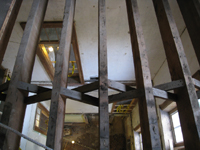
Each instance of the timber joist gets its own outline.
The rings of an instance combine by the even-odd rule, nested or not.
[[[95,82],[78,87],[71,90],[70,90],[66,88],[61,88],[61,90],[60,94],[65,98],[69,98],[74,100],[77,101],[95,106],[99,106],[98,103],[99,103],[98,98],[85,94],[85,93],[93,91],[98,89],[99,85],[98,86],[98,81],[95,81]],[[121,92],[121,93],[116,94],[112,95],[109,96],[109,103],[113,103],[132,99],[137,98],[144,96],[144,91],[140,89],[136,89],[118,82],[112,81],[113,80],[108,80],[108,87],[111,89]],[[52,89],[47,88],[19,81],[18,83],[18,87],[17,87],[19,90],[29,92],[36,93],[36,95],[30,96],[25,98],[24,103],[27,104],[31,104],[44,101],[49,100],[51,99]],[[177,98],[177,95],[166,91],[173,90],[179,88],[184,87],[184,83],[183,80],[176,80],[178,81],[174,81],[167,83],[158,85],[153,87],[153,91],[154,97],[163,98],[161,99],[169,100],[172,102],[176,102]],[[0,92],[4,92],[8,90],[9,82],[3,83],[5,84],[0,85]],[[197,80],[193,78],[193,80],[195,87],[200,88],[200,81]],[[5,102],[6,94],[1,93],[0,96],[0,100]],[[197,94],[199,99],[200,98],[200,94]]]

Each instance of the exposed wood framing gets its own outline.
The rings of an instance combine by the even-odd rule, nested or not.
[[[177,0],[179,6],[188,31],[190,37],[196,54],[199,64],[200,64],[200,31],[200,1],[198,0]]]
[[[95,81],[95,82],[81,86],[73,89],[71,90],[82,92],[80,93],[85,93],[93,91],[98,89],[99,85],[98,81]]]
[[[117,91],[124,92],[129,91],[135,89],[131,87],[118,82],[112,81],[113,80],[108,80],[108,86],[109,88]]]
[[[194,84],[197,89],[200,89],[200,81],[196,79],[192,78]]]
[[[168,100],[175,101],[176,102],[178,98],[176,94],[170,93],[163,90],[158,89],[154,88],[153,87],[153,92],[154,96],[160,98]]]
[[[1,12],[0,17],[0,66],[1,66],[6,49],[10,38],[13,27],[14,27],[15,21],[17,17],[22,1],[23,0],[5,0],[0,2],[0,8]]]
[[[52,99],[51,98],[52,91],[50,89],[49,91],[43,92],[33,96],[27,97],[24,99],[24,103],[27,104],[32,104],[44,101]]]
[[[99,106],[99,102],[98,98],[93,97],[85,94],[80,93],[82,92],[73,91],[75,90],[70,90],[66,88],[62,88],[60,94],[63,96],[65,96],[65,98],[68,98],[79,101],[80,102],[96,106]]]
[[[14,68],[11,80],[9,86],[6,99],[2,117],[1,120],[2,123],[6,124],[10,127],[21,132],[22,130],[25,111],[26,106],[24,103],[24,99],[25,95],[17,89],[18,80],[19,81],[21,81],[29,83],[31,79],[32,72],[38,43],[41,27],[45,14],[48,1],[49,0],[34,0],[32,6],[25,30],[22,39],[19,49]],[[10,131],[7,131],[7,132],[3,129],[1,129],[1,141],[0,139],[1,143],[0,145],[1,149],[17,149],[19,148],[20,138],[19,136]],[[7,112],[8,108],[10,110],[8,114]],[[4,138],[6,138],[6,140],[4,143]]]
[[[109,150],[110,145],[109,138],[109,121],[108,102],[108,83],[107,64],[107,44],[106,25],[106,7],[105,0],[99,0],[98,3],[98,55],[99,83],[99,128],[99,138],[100,150]]]
[[[182,80],[178,80],[167,83],[162,84],[155,86],[154,87],[154,88],[166,91],[175,90],[173,89],[184,87],[185,85],[184,81],[181,79]]]
[[[75,26],[75,22],[73,25],[73,29],[72,34],[73,32],[72,37],[72,42],[71,40],[72,44],[74,53],[77,66],[79,74],[80,81],[83,85],[84,84],[84,80],[82,68],[80,57],[79,49],[77,36]]]
[[[139,98],[144,96],[144,90],[136,89],[138,90],[133,90],[126,92],[113,95],[110,95],[109,98],[109,103],[119,102],[120,101],[129,100],[135,98]]]
[[[1,94],[0,92],[0,101],[5,101],[7,95],[5,94]]]
[[[39,58],[43,66],[49,77],[51,81],[53,81],[53,77],[54,77],[55,70],[50,59],[46,49],[43,44],[40,44],[38,47],[37,51],[37,55]]]
[[[176,80],[183,79],[184,83],[185,83],[185,87],[174,90],[174,92],[178,95],[177,106],[179,114],[184,139],[185,149],[200,149],[200,109],[198,103],[197,96],[191,75],[186,57],[184,51],[177,27],[172,14],[168,0],[153,0],[154,5],[159,26],[164,46],[167,59],[172,81]]]
[[[72,32],[74,15],[75,7],[75,0],[66,0],[65,3],[65,7],[63,23],[63,27],[62,27],[60,43],[59,47],[59,51],[57,52],[56,59],[55,73],[54,77],[52,94],[51,99],[50,115],[49,119],[48,128],[47,138],[46,145],[51,148],[55,150],[61,150],[63,134],[64,121],[65,113],[65,109],[66,99],[64,98],[60,95],[61,87],[66,89],[67,85],[67,80],[69,64],[70,48],[71,44]]]
[[[136,85],[138,89],[140,89],[144,90],[144,96],[139,99],[139,107],[141,126],[142,135],[143,147],[144,150],[158,149],[162,149],[161,146],[161,142],[160,138],[158,125],[157,120],[156,107],[154,98],[153,94],[153,90],[151,81],[151,77],[149,68],[148,61],[145,44],[142,28],[140,21],[139,11],[138,9],[137,0],[126,0],[127,9],[129,24],[131,39],[132,48],[134,60],[135,69],[136,81]]]

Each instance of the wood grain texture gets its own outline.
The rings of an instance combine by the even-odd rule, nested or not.
[[[199,63],[200,65],[200,41],[199,43],[200,39],[200,1],[198,0],[177,0],[178,4],[182,14],[184,20],[190,37]]]
[[[5,123],[10,127],[21,132],[22,130],[23,123],[26,106],[24,103],[24,99],[26,95],[25,95],[20,91],[17,88],[18,81],[22,81],[25,82],[30,83],[36,53],[41,27],[45,14],[48,1],[49,0],[34,0],[31,9],[28,19],[20,45],[15,64],[11,80],[9,86],[5,103],[6,106],[9,102],[11,105],[11,110],[10,115],[3,112],[3,114],[1,120],[2,123]],[[0,146],[4,146],[3,147],[0,148],[8,150],[19,149],[20,137],[12,132],[8,131],[7,130],[6,137],[5,135],[6,141],[5,140],[4,145],[0,145]]]
[[[12,31],[13,28],[19,11],[22,1],[22,0],[5,0],[0,2],[0,11],[1,9],[0,18],[1,18],[0,23],[1,27],[0,25],[0,65],[2,64],[3,58],[9,41]],[[3,11],[5,12],[2,12]]]
[[[129,24],[131,39],[132,48],[134,60],[135,69],[136,83],[137,89],[141,89],[144,90],[144,96],[139,99],[139,107],[141,126],[142,137],[143,145],[143,149],[145,150],[158,149],[162,149],[161,147],[161,143],[158,125],[157,118],[155,102],[154,98],[150,72],[149,67],[145,44],[144,37],[140,20],[139,12],[137,2],[137,0],[126,0],[127,9]]]
[[[108,82],[107,63],[107,44],[106,25],[106,7],[105,0],[99,0],[98,3],[98,52],[99,80],[99,125],[99,130],[100,150],[109,150],[110,145],[109,138],[109,121],[108,102]]]
[[[67,85],[67,80],[69,64],[70,48],[71,44],[72,32],[74,15],[75,7],[75,0],[66,0],[65,3],[64,17],[63,21],[63,25],[61,33],[60,45],[59,46],[59,51],[57,52],[56,59],[55,73],[54,76],[52,93],[51,100],[50,114],[48,126],[47,140],[46,143],[47,146],[54,149],[55,150],[61,150],[63,134],[64,121],[65,113],[65,109],[66,99],[61,96],[60,93],[61,87],[66,89]]]
[[[185,149],[200,149],[200,110],[195,89],[186,57],[178,30],[172,14],[168,0],[153,0],[155,10],[164,46],[168,64],[171,76],[172,81],[181,79],[185,82],[185,87],[179,88],[173,91],[178,95],[177,106],[178,110],[184,139]]]

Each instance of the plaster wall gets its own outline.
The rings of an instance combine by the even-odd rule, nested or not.
[[[37,109],[37,104],[31,104],[33,105],[28,105],[26,109],[25,117],[23,127],[22,134],[26,134],[25,135],[40,143],[46,145],[46,136],[34,130],[33,131],[35,117],[36,107]],[[33,143],[28,141],[25,139],[21,138],[20,147],[23,150],[44,150],[44,148],[38,146]],[[50,107],[50,101],[44,101],[46,102],[41,102],[44,107],[45,107],[48,111]]]

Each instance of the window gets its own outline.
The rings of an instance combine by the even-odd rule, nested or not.
[[[48,126],[49,115],[49,111],[40,103],[37,104],[35,119],[34,128],[34,130],[39,132],[45,135],[47,134]]]
[[[175,141],[175,143],[179,143],[183,142],[183,137],[180,123],[179,116],[178,112],[177,111],[173,113],[172,112],[171,116],[173,128],[174,137]]]

